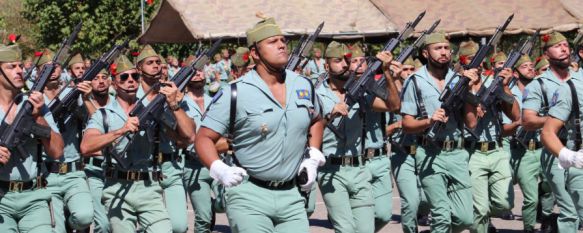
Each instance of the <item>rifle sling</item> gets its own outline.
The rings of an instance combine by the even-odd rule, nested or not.
[[[421,118],[426,119],[428,118],[428,114],[422,96],[420,88],[418,88],[418,86],[416,78],[417,77],[416,75],[412,75],[410,78],[412,79],[416,93],[417,102],[419,113],[421,116]]]
[[[573,116],[574,120],[575,128],[574,130],[575,134],[574,141],[575,147],[575,151],[579,151],[581,149],[581,145],[583,141],[583,139],[581,133],[581,122],[580,107],[577,94],[576,89],[573,82],[572,83],[572,79],[567,80],[567,82],[571,91],[572,105],[572,110],[571,115]]]

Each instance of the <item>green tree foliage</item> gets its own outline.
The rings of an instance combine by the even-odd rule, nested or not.
[[[77,40],[72,47],[73,51],[80,52],[93,58],[97,57],[111,47],[114,42],[119,43],[127,39],[132,40],[131,47],[136,48],[135,40],[141,33],[140,1],[98,0],[55,0],[51,1],[45,0],[23,0],[23,7],[22,16],[33,24],[38,26],[38,33],[33,36],[36,42],[37,48],[47,47],[51,49],[57,49],[62,40],[68,36],[77,23],[83,20],[83,26]],[[145,12],[146,22],[155,10],[155,6],[159,5],[159,0],[152,6],[145,5]]]

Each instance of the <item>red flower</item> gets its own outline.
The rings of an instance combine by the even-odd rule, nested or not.
[[[146,0],[147,5],[151,6],[154,2],[154,0]]]
[[[544,35],[541,37],[541,39],[542,41],[546,43],[547,42],[550,40],[550,35],[548,34]]]
[[[490,58],[490,62],[493,63],[495,63],[495,56],[494,56]]]
[[[351,59],[352,55],[352,53],[347,53],[344,55],[347,59]]]
[[[247,52],[248,53],[244,53],[242,56],[243,61],[245,62],[249,61],[249,53]]]
[[[43,54],[43,52],[38,51],[34,53],[34,56],[37,57],[41,57]]]
[[[462,65],[464,65],[468,64],[468,57],[465,55],[460,55],[459,60]]]
[[[140,52],[132,52],[131,55],[135,57],[139,56]]]
[[[542,59],[542,57],[537,57],[535,63],[535,64],[540,62]]]
[[[115,76],[116,74],[117,64],[113,63],[112,65],[111,63],[110,69],[110,73]]]
[[[9,34],[8,39],[11,43],[15,43],[17,39],[17,36],[14,34]]]

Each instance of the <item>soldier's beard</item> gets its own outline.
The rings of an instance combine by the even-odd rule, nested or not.
[[[560,69],[568,69],[570,66],[570,59],[568,58],[560,60],[556,59],[549,58],[548,60],[550,64],[552,67],[556,67]]]
[[[429,65],[436,68],[441,69],[447,69],[451,60],[447,61],[449,62],[442,63],[434,59],[433,57],[429,56],[429,59],[427,59]]]
[[[344,81],[347,81],[350,76],[351,72],[347,69],[345,71],[344,69],[341,73],[337,73],[330,71],[329,73],[331,77]]]

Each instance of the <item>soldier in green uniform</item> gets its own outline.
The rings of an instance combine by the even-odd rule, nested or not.
[[[273,18],[265,18],[246,32],[251,56],[256,63],[255,69],[249,72],[216,95],[204,118],[196,137],[196,151],[201,161],[209,170],[210,176],[226,187],[226,212],[233,232],[308,232],[309,228],[303,199],[296,186],[296,176],[302,172],[307,173],[307,183],[299,185],[303,191],[309,191],[315,182],[318,168],[326,162],[319,148],[321,144],[323,124],[319,115],[320,110],[310,80],[284,68],[288,61],[286,41],[279,27]],[[230,135],[236,165],[230,166],[220,160],[215,144],[223,135]]]
[[[102,167],[104,164],[105,159],[101,153],[97,153],[97,155],[84,158],[85,169],[84,170],[87,177],[87,181],[93,199],[94,215],[94,225],[93,232],[98,233],[106,233],[111,232],[106,210],[101,201],[102,198],[105,179]],[[111,85],[111,81],[109,72],[103,68],[91,81],[91,104],[94,108],[92,112],[90,107],[87,108],[92,116],[97,109],[108,107],[115,101],[115,97],[109,94],[109,89]]]
[[[309,76],[313,83],[315,83],[320,75],[325,73],[326,71],[324,67],[325,61],[325,60],[322,55],[322,51],[318,48],[313,48],[312,53],[312,59],[309,60],[304,70],[304,73],[308,76]]]
[[[331,125],[339,135],[335,134],[329,127],[325,130],[322,148],[324,153],[328,157],[327,162],[319,174],[319,186],[331,221],[336,232],[375,232],[375,202],[372,184],[372,175],[369,168],[365,166],[368,159],[364,156],[366,131],[364,124],[367,115],[372,114],[372,110],[382,112],[398,110],[400,103],[396,89],[391,77],[387,77],[387,90],[390,95],[386,102],[367,94],[362,101],[363,106],[356,104],[349,110],[344,101],[346,91],[342,88],[350,75],[349,68],[346,58],[351,56],[350,52],[344,44],[331,42],[326,50],[326,65],[329,78],[315,90],[321,101],[326,122],[332,121]],[[384,62],[391,62],[392,56],[387,51],[380,55]],[[344,123],[339,125],[341,117],[344,117]],[[383,219],[390,219],[390,212],[388,217]],[[387,168],[385,172],[390,172]]]
[[[508,135],[505,139],[505,145],[511,156],[510,162],[513,172],[513,177],[514,183],[518,183],[521,188],[524,197],[522,209],[523,228],[525,232],[534,232],[537,215],[537,209],[540,196],[543,207],[543,211],[541,217],[543,225],[540,229],[544,229],[550,227],[549,220],[552,210],[554,201],[550,192],[543,193],[539,193],[539,183],[543,182],[540,155],[542,151],[542,145],[537,139],[535,134],[526,135],[524,129],[520,126],[521,120],[513,121],[504,115],[503,121],[504,135]],[[523,55],[514,66],[514,76],[517,79],[514,86],[511,90],[521,109],[522,109],[522,94],[529,83],[532,82],[535,76],[534,64],[527,55]]]
[[[232,63],[230,79],[229,81],[235,80],[242,76],[248,72],[253,68],[255,64],[249,54],[249,49],[244,47],[240,47],[236,49],[236,53],[233,55],[232,59]]]
[[[121,55],[116,62],[114,84],[117,94],[115,101],[93,114],[87,125],[81,145],[81,150],[84,155],[93,156],[103,149],[107,150],[105,172],[106,180],[103,192],[103,201],[108,211],[108,215],[113,232],[135,232],[137,222],[145,232],[172,232],[173,228],[163,200],[163,190],[160,183],[164,175],[164,179],[173,179],[172,174],[162,174],[159,169],[161,165],[160,153],[163,157],[173,155],[175,146],[173,140],[185,144],[191,139],[194,125],[181,106],[181,96],[173,82],[165,82],[164,86],[160,88],[159,93],[165,96],[166,104],[170,107],[162,114],[172,114],[177,124],[176,130],[169,129],[162,125],[157,129],[152,130],[158,137],[159,145],[150,142],[149,137],[144,130],[140,130],[138,118],[127,115],[133,109],[137,101],[136,95],[139,84],[140,76],[127,57]],[[150,92],[143,103],[146,107],[154,96]],[[127,146],[126,154],[119,154]],[[122,167],[119,162],[126,163],[126,168]],[[147,73],[152,70],[144,69]]]
[[[404,233],[414,233],[418,232],[418,225],[423,224],[429,224],[426,217],[429,212],[429,207],[419,179],[418,180],[417,171],[415,165],[415,157],[417,145],[416,142],[416,135],[402,133],[402,119],[401,115],[392,113],[387,113],[389,121],[385,131],[390,144],[391,156],[391,168],[400,197],[401,209],[401,224]],[[395,80],[396,85],[400,94],[405,86],[412,85],[408,78],[417,70],[414,59],[408,58],[401,67],[397,66],[392,66],[393,73],[401,77]]]
[[[536,79],[525,87],[523,98],[522,125],[526,131],[536,131],[543,127],[546,122],[554,118],[547,115],[549,109],[558,97],[557,89],[568,79],[575,76],[575,72],[569,70],[569,55],[570,49],[565,37],[557,32],[541,36],[541,43],[543,46],[545,55],[548,59],[550,67]],[[579,172],[579,169],[558,168],[559,160],[547,149],[554,148],[562,144],[556,143],[554,147],[544,148],[541,155],[541,162],[543,172],[550,185],[558,206],[560,210],[558,220],[558,232],[577,232],[579,224],[579,218],[572,198],[569,194],[567,187],[572,176]],[[566,135],[559,135],[564,142],[566,139]],[[567,95],[563,94],[562,97],[566,98]],[[555,154],[559,151],[551,151]]]
[[[210,175],[208,169],[202,165],[194,148],[194,144],[190,144],[184,152],[185,162],[183,181],[186,191],[190,196],[190,200],[195,213],[195,232],[210,233],[214,224],[214,220],[213,201],[211,195],[213,191],[213,187],[216,183]],[[198,71],[191,79],[187,87],[187,91],[184,98],[187,103],[187,114],[194,119],[197,129],[201,127],[202,117],[211,102],[211,98],[204,90],[205,80],[203,71]],[[229,149],[225,139],[221,139],[216,145],[217,151],[223,152]],[[236,60],[234,57],[233,61],[234,65]]]
[[[375,232],[381,229],[392,219],[392,184],[390,159],[387,154],[387,148],[384,141],[385,137],[386,114],[378,112],[371,112],[365,115],[365,122],[366,130],[364,152],[365,167],[369,169],[372,177],[370,181],[374,198],[375,228]],[[365,61],[366,57],[361,45],[357,43],[350,48],[351,56],[349,68],[349,72],[355,73],[356,78],[361,78],[362,73],[369,67]],[[391,91],[396,90],[395,81],[394,83],[391,78],[390,82],[393,87]],[[384,75],[392,75],[388,72]]]
[[[65,144],[64,149],[64,155],[58,159],[53,159],[47,156],[44,162],[48,172],[47,180],[48,184],[47,188],[52,194],[52,203],[55,211],[56,231],[63,233],[67,231],[67,225],[74,229],[81,230],[88,228],[93,220],[93,208],[91,202],[91,196],[83,168],[83,163],[79,150],[79,146],[82,134],[85,119],[87,115],[85,104],[90,104],[89,97],[91,90],[91,86],[89,81],[77,83],[77,88],[83,93],[77,102],[78,110],[70,115],[67,119],[55,119],[63,138]],[[63,98],[71,91],[70,87],[60,79],[62,69],[58,64],[47,82],[44,92],[44,101],[47,106],[55,97]],[[47,49],[38,62],[38,70],[42,70],[44,66],[52,61],[54,53]],[[69,214],[67,220],[65,214],[65,208]]]
[[[215,67],[216,72],[218,72],[220,81],[221,82],[221,86],[225,86],[227,83],[229,76],[232,63],[231,62],[229,51],[228,49],[222,49],[220,55],[220,60],[216,62]]]
[[[68,85],[70,81],[73,81],[78,79],[81,78],[84,73],[86,69],[85,67],[83,58],[81,54],[75,54],[70,60],[68,64],[67,65],[67,69],[68,75],[71,79],[66,82]]]
[[[461,146],[463,131],[461,126],[473,127],[471,121],[476,119],[469,114],[476,112],[475,107],[465,103],[463,114],[453,113],[447,117],[444,110],[440,108],[439,96],[444,89],[446,84],[455,85],[458,79],[449,67],[451,56],[450,44],[443,33],[433,33],[426,36],[422,54],[427,60],[427,64],[410,77],[412,85],[406,85],[403,91],[401,111],[403,118],[402,124],[405,133],[414,134],[421,134],[435,122],[439,121],[446,123],[445,127],[432,143],[427,137],[419,137],[417,142],[420,146],[416,150],[416,167],[419,173],[423,189],[430,205],[432,218],[431,232],[459,232],[470,227],[473,221],[472,204],[472,186],[468,168],[469,153]],[[480,81],[476,70],[467,70],[462,74],[470,79],[470,86],[477,85]],[[424,110],[418,107],[421,102],[425,106]]]
[[[39,233],[51,232],[55,220],[51,218],[52,214],[50,207],[51,194],[45,189],[46,181],[43,177],[41,162],[43,152],[53,159],[57,159],[62,156],[64,143],[50,112],[44,104],[42,92],[33,92],[29,95],[23,95],[19,102],[13,102],[25,84],[23,79],[21,51],[18,45],[5,46],[0,45],[0,93],[0,116],[3,122],[13,122],[18,110],[25,104],[32,104],[32,117],[36,124],[46,127],[50,127],[50,138],[26,139],[23,143],[24,155],[15,149],[0,146],[0,217],[3,221],[0,225],[0,232],[14,233],[18,232]]]
[[[537,76],[538,76],[547,71],[549,67],[549,63],[547,59],[545,57],[541,56],[539,57],[537,57],[535,61],[535,71]]]
[[[183,166],[181,157],[178,153],[178,149],[174,144],[170,149],[169,153],[163,153],[160,158],[161,164],[161,171],[165,178],[160,181],[161,186],[164,191],[164,199],[173,227],[173,233],[179,233],[186,232],[188,223],[187,218],[186,199],[184,187],[182,180]],[[163,84],[169,81],[164,81],[164,77],[161,65],[162,63],[159,55],[155,52],[151,46],[147,45],[140,51],[140,55],[137,58],[136,68],[141,75],[140,86],[149,99],[153,98],[159,92],[153,86],[159,83]],[[192,126],[181,130],[188,130],[190,134],[194,134],[194,130]],[[183,101],[180,105],[187,105]],[[139,92],[137,97],[142,98]],[[189,123],[194,124],[191,118]]]

